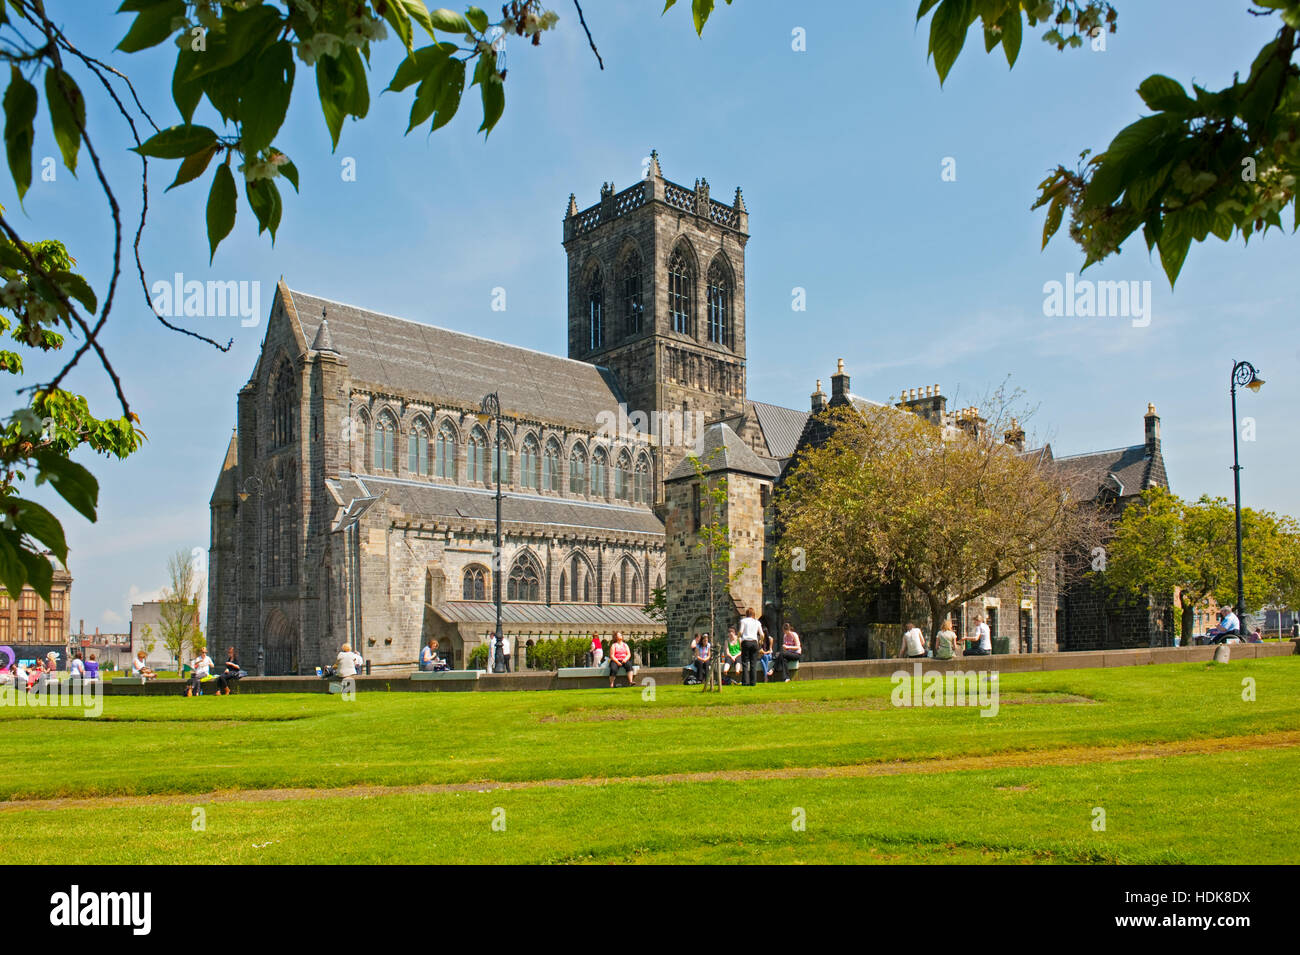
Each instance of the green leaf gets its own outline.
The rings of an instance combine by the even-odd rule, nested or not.
[[[51,271],[49,276],[63,291],[67,296],[78,301],[93,315],[97,310],[97,299],[93,290],[83,276],[69,271]]]
[[[436,30],[460,34],[471,34],[470,22],[463,16],[445,8],[440,8],[430,12],[430,21]]]
[[[332,139],[333,147],[336,149],[344,118],[349,115],[361,118],[368,112],[369,97],[364,68],[357,50],[349,46],[336,57],[323,56],[317,61],[316,70],[317,85],[324,117]]]
[[[83,96],[71,76],[55,67],[49,67],[45,74],[45,90],[55,138],[67,167],[75,175],[77,158],[85,122],[85,104]]]
[[[438,83],[438,91],[435,101],[435,114],[431,129],[433,131],[445,126],[456,114],[462,98],[465,84],[466,64],[462,61],[451,59],[447,69],[440,77]]]
[[[251,157],[270,145],[283,123],[286,116],[294,83],[295,67],[292,46],[288,41],[280,41],[268,48],[257,60],[240,102],[241,128],[241,147],[246,157]]]
[[[441,43],[422,47],[412,52],[399,66],[387,88],[390,91],[401,91],[414,83],[430,76],[441,64],[445,63],[450,52],[455,49],[455,45],[450,43]]]
[[[294,163],[287,161],[279,166],[280,175],[289,181],[293,187],[296,193],[299,188],[299,174]]]
[[[186,125],[192,122],[193,115],[203,95],[203,85],[191,78],[195,65],[194,58],[199,54],[187,49],[179,51],[172,79],[172,91],[173,99]]]
[[[1002,29],[1002,44],[1009,67],[1013,67],[1017,59],[1022,45],[1023,25],[1019,5],[1014,5],[1005,12],[998,22]]]
[[[921,0],[916,16],[917,23],[941,0]]]
[[[39,473],[35,483],[39,485],[48,481],[67,503],[93,523],[97,520],[96,510],[99,487],[96,479],[86,468],[54,452],[50,451],[36,456]]]
[[[144,156],[166,159],[181,159],[187,157],[210,147],[217,142],[217,134],[211,129],[204,126],[183,125],[169,127],[157,133],[132,150]]]
[[[6,91],[3,102],[5,114],[5,143],[8,162],[20,203],[31,184],[31,155],[34,138],[34,120],[38,105],[38,95],[35,87],[23,77],[17,66],[11,66],[11,83]]]
[[[480,84],[484,118],[478,131],[484,131],[486,139],[504,111],[504,85],[499,75],[494,73]]]
[[[692,11],[694,23],[698,35],[702,35],[702,31],[714,8],[714,0],[693,0],[692,5]]]
[[[214,143],[212,146],[186,157],[179,168],[175,179],[165,191],[198,178],[205,171],[211,160],[220,150],[219,145]]]
[[[413,33],[411,16],[404,4],[398,0],[385,4],[383,15],[392,26],[408,52],[412,47],[412,37]]]
[[[1159,111],[1182,111],[1193,105],[1193,101],[1187,95],[1181,84],[1168,76],[1157,74],[1146,78],[1138,88],[1138,93],[1149,108]]]
[[[489,23],[488,15],[481,9],[475,6],[472,6],[467,9],[465,16],[470,23],[479,33],[483,33],[488,29]]]
[[[3,504],[19,532],[31,536],[43,544],[61,561],[67,561],[67,546],[63,529],[55,516],[40,504],[19,498],[11,497],[4,499]]]
[[[53,573],[53,569],[47,557],[33,552],[24,547],[17,547],[17,555],[22,565],[28,583],[44,601],[49,602]]]
[[[1159,238],[1158,243],[1162,265],[1172,288],[1175,284],[1188,252],[1191,241],[1191,235],[1184,231],[1179,231],[1169,227],[1171,225],[1167,217],[1165,230]]]
[[[1050,203],[1044,225],[1041,248],[1045,249],[1051,239],[1059,229],[1066,204],[1065,196],[1062,192]]]
[[[428,9],[423,0],[399,0],[402,4],[413,21],[420,24],[430,36],[435,36],[433,23]]]
[[[278,189],[271,180],[265,178],[245,183],[246,194],[249,204],[258,220],[259,227],[258,234],[269,230],[274,245],[275,234],[281,218],[282,202]]]
[[[963,47],[969,27],[973,19],[972,0],[943,0],[932,18],[929,44],[931,53],[942,85]]]
[[[164,42],[172,33],[172,23],[174,19],[185,15],[185,0],[165,0],[139,12],[129,31],[116,48],[127,53],[137,52]]]
[[[214,177],[207,204],[206,213],[207,230],[210,247],[210,265],[215,256],[215,250],[219,244],[232,230],[236,216],[236,188],[228,162],[219,166]]]
[[[0,529],[0,581],[8,590],[12,599],[17,600],[27,580],[27,570],[24,562],[19,555],[23,549],[20,535],[11,529]]]

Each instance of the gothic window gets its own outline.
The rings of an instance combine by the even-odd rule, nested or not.
[[[607,494],[607,481],[608,461],[606,453],[603,449],[598,448],[592,453],[591,476],[591,494],[596,497],[605,498]]]
[[[438,478],[455,479],[455,462],[456,438],[454,430],[450,424],[444,421],[439,429],[436,444],[436,468],[435,473]]]
[[[642,454],[637,457],[634,479],[634,495],[636,503],[645,504],[650,503],[649,461],[646,455]]]
[[[463,580],[463,599],[481,601],[486,599],[486,569],[476,565],[467,568],[464,573]]]
[[[525,441],[522,448],[520,461],[521,471],[521,485],[526,488],[540,489],[540,474],[539,449],[536,439],[530,435]]]
[[[571,452],[569,460],[569,490],[571,494],[585,495],[587,491],[586,480],[586,454],[580,446],[575,446]]]
[[[500,469],[500,483],[504,486],[511,484],[512,476],[511,453],[509,444],[503,433],[498,456],[494,443],[491,453],[493,461],[492,471],[489,481],[495,485],[498,473],[498,464]]]
[[[729,347],[732,345],[732,299],[731,284],[725,266],[716,260],[709,269],[707,286],[708,320],[708,341]]]
[[[605,321],[603,276],[600,269],[596,267],[588,281],[587,292],[588,326],[589,339],[588,346],[593,350],[603,347],[605,339]]]
[[[540,572],[535,560],[526,552],[516,560],[509,574],[507,588],[507,599],[511,601],[529,601],[536,602],[540,600]]]
[[[397,429],[396,422],[391,413],[386,410],[380,414],[375,423],[373,439],[373,448],[374,452],[373,465],[375,469],[395,471],[397,458],[396,441]]]
[[[620,566],[620,581],[619,598],[621,603],[627,603],[629,595],[629,580],[630,576],[629,569],[629,562],[625,559]]]
[[[297,406],[294,374],[288,362],[284,360],[281,364],[275,381],[272,406],[272,448],[278,448],[290,444],[296,437],[296,414]]]
[[[488,481],[488,443],[486,435],[481,428],[475,426],[471,432],[467,444],[467,481],[474,483],[484,483]]]
[[[641,332],[643,327],[642,276],[642,260],[639,252],[632,250],[624,259],[621,278],[621,285],[623,317],[626,334],[631,335]]]
[[[592,599],[591,588],[591,575],[585,575],[583,581],[582,596],[582,600],[589,603]]]
[[[430,473],[429,462],[429,454],[430,446],[428,422],[421,417],[416,419],[409,432],[408,439],[408,471],[413,474],[426,476]]]
[[[567,598],[567,576],[566,572],[561,571],[559,583],[559,594],[558,598],[560,602],[565,602]]]
[[[673,331],[694,337],[694,324],[691,305],[694,276],[689,260],[682,250],[678,249],[674,251],[670,259],[668,273],[669,311]]]
[[[559,445],[553,437],[547,441],[543,457],[543,478],[542,487],[548,491],[559,492],[561,488],[561,475],[560,470],[561,450]]]
[[[608,603],[613,603],[617,601],[617,581],[616,576],[611,575],[609,589],[606,601]]]
[[[615,486],[614,495],[615,499],[621,501],[630,501],[632,494],[632,478],[630,456],[624,450],[618,457],[614,475]]]
[[[368,463],[373,461],[373,431],[369,417],[365,409],[360,409],[354,422],[355,426],[350,429],[349,439],[358,438],[361,444],[360,466],[362,469],[366,468]]]
[[[267,495],[266,510],[266,538],[264,576],[266,586],[274,588],[295,585],[297,581],[296,512],[297,485],[295,471],[291,468],[285,468],[260,492]]]

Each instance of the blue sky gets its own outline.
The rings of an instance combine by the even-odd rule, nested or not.
[[[1274,20],[1250,17],[1244,0],[1119,0],[1119,31],[1103,51],[1058,52],[1030,35],[1014,71],[974,33],[943,90],[925,57],[926,30],[914,28],[915,0],[801,3],[747,0],[719,9],[699,40],[684,3],[661,18],[661,0],[588,0],[583,6],[607,68],[599,71],[570,3],[556,1],[561,23],[537,48],[509,45],[506,113],[489,140],[480,136],[476,97],[443,131],[402,136],[413,92],[378,95],[397,65],[396,42],[374,58],[370,117],[347,125],[333,155],[309,71],[299,68],[298,95],[278,142],[302,172],[302,195],[289,194],[274,248],[245,206],[210,268],[203,221],[208,178],[163,195],[176,163],[151,162],[150,223],[142,246],[149,277],[260,281],[263,322],[245,329],[236,318],[198,320],[192,327],[235,346],[225,355],[159,327],[135,284],[125,283],[104,339],[150,441],[127,462],[88,461],[101,480],[100,521],[93,526],[62,507],[74,577],[72,619],[124,632],[131,602],[158,591],[170,552],[208,545],[208,501],[235,417],[235,395],[252,370],[276,280],[325,297],[558,354],[565,351],[565,263],[560,224],[570,191],[587,207],[607,179],[621,189],[636,181],[651,147],[658,148],[665,177],[687,185],[706,176],[715,197],[728,202],[739,184],[750,211],[747,281],[749,395],[803,409],[817,378],[827,379],[842,356],[856,393],[883,401],[907,388],[939,383],[957,405],[976,399],[1007,378],[1039,406],[1030,428],[1060,455],[1139,443],[1147,402],[1158,406],[1171,484],[1179,495],[1232,494],[1228,374],[1234,357],[1255,361],[1269,384],[1242,399],[1242,413],[1256,419],[1256,440],[1242,444],[1244,503],[1295,514],[1297,360],[1298,245],[1290,235],[1193,248],[1175,292],[1139,239],[1084,278],[1152,282],[1152,322],[1142,329],[1121,318],[1047,318],[1042,286],[1079,270],[1082,255],[1062,237],[1040,252],[1042,213],[1030,212],[1036,185],[1051,167],[1105,143],[1144,109],[1134,89],[1151,72],[1213,87],[1226,85],[1272,34]],[[39,167],[22,211],[5,176],[0,199],[25,237],[62,237],[102,295],[112,259],[105,204],[88,169],[41,182]],[[169,93],[172,48],[131,55],[110,52],[130,19],[65,1],[49,4],[71,37],[131,76],[160,126],[178,121]],[[108,100],[78,75],[91,106],[91,127],[128,219],[138,212],[138,164]],[[87,360],[70,383],[111,414],[113,396],[102,373]],[[36,156],[58,155],[43,114],[37,127]],[[807,312],[790,310],[794,287],[807,289]],[[508,293],[505,312],[490,308],[496,286]],[[947,157],[956,161],[956,182],[940,178]],[[341,177],[343,160],[355,160],[356,182]],[[796,27],[806,33],[806,51],[791,49]]]

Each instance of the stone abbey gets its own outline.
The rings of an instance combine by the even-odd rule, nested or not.
[[[819,382],[806,411],[751,400],[746,387],[745,256],[750,221],[740,189],[729,204],[715,200],[703,178],[688,188],[665,179],[653,153],[644,180],[622,191],[603,185],[598,203],[581,211],[571,195],[562,227],[568,266],[567,357],[559,357],[342,304],[278,284],[258,361],[237,399],[237,421],[212,495],[208,609],[209,646],[235,645],[247,667],[272,675],[309,672],[350,642],[375,669],[410,670],[424,641],[435,636],[458,668],[495,626],[494,587],[502,587],[505,631],[514,637],[517,666],[526,641],[618,630],[633,636],[667,634],[670,657],[680,661],[692,634],[709,626],[704,564],[694,543],[701,481],[694,459],[727,476],[727,513],[735,570],[728,608],[760,607],[768,629],[778,628],[783,614],[772,552],[772,491],[821,409],[875,403],[854,394],[841,362],[825,395]],[[1067,592],[1045,573],[1031,596],[994,591],[972,603],[1016,646],[1045,651],[1145,644],[1156,622],[1144,608],[1111,608],[1099,594]],[[1148,408],[1144,443],[1058,461],[1069,470],[1081,500],[1107,495],[1120,503],[1165,479],[1155,408]],[[868,656],[901,623],[905,598],[872,619],[804,634],[810,659]],[[896,405],[942,425],[959,421],[936,385],[904,392]],[[503,548],[494,562],[495,500],[498,473],[503,491]],[[479,413],[489,392],[499,397],[502,441]],[[666,592],[666,623],[644,611],[656,587]]]

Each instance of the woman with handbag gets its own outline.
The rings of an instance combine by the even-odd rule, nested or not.
[[[235,648],[231,645],[227,652],[227,658],[223,671],[217,678],[217,695],[229,695],[231,684],[237,681],[245,675],[238,662]]]

